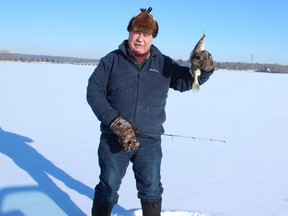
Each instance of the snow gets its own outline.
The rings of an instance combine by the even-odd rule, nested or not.
[[[288,159],[287,154],[288,102],[287,98],[288,86],[288,76],[283,74],[254,73],[250,71],[241,72],[218,70],[201,89],[199,93],[188,92],[184,93],[170,91],[167,106],[167,119],[165,127],[167,133],[225,140],[227,143],[222,142],[176,137],[163,136],[163,145],[162,182],[164,187],[162,216],[288,216],[288,210]],[[19,216],[71,215],[75,216],[90,215],[94,187],[98,180],[99,170],[97,162],[97,150],[99,135],[99,123],[87,103],[85,98],[87,81],[95,66],[86,66],[63,64],[39,64],[0,62],[0,128],[0,201],[0,215]],[[141,210],[130,165],[121,187],[119,203],[113,210],[113,216],[141,216]]]

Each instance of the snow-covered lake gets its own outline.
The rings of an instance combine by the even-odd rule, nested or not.
[[[204,140],[163,136],[163,149],[162,180],[164,188],[163,201],[163,216],[288,216],[288,75],[246,72],[227,71],[219,70],[202,86],[199,93],[188,92],[184,93],[170,91],[167,106],[167,120],[165,124],[166,133],[225,140],[228,142],[213,142]],[[99,123],[86,102],[86,91],[87,81],[95,66],[87,66],[56,64],[35,64],[0,62],[0,145],[0,216],[60,216],[64,215],[79,216],[90,215],[94,187],[98,180],[99,170],[97,162],[97,150],[99,134]],[[113,216],[141,216],[140,203],[137,198],[133,174],[130,166],[120,189],[119,205],[113,209]]]

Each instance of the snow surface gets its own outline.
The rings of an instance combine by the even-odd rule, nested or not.
[[[166,132],[203,138],[225,139],[227,143],[185,138],[163,136],[163,150],[162,179],[165,190],[163,196],[163,216],[288,216],[288,148],[287,144],[288,136],[288,76],[283,74],[274,74],[228,71],[218,70],[202,88],[199,93],[188,92],[182,93],[170,91],[167,106],[167,120],[165,124]],[[97,162],[97,150],[99,135],[99,123],[86,102],[86,91],[87,81],[95,67],[85,66],[62,64],[35,64],[0,62],[0,128],[0,199],[0,215],[7,216],[55,216],[70,215],[75,216],[90,215],[94,187],[98,180],[99,170]],[[119,203],[113,210],[113,216],[140,216],[141,212],[133,175],[130,165],[121,187]]]

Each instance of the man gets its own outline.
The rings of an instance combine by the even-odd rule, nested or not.
[[[100,171],[100,181],[96,187],[92,210],[92,216],[107,216],[111,214],[113,206],[117,203],[119,189],[129,163],[132,162],[136,181],[136,185],[144,216],[160,216],[163,189],[160,177],[160,170],[162,154],[161,145],[161,136],[164,132],[163,125],[166,117],[165,112],[166,100],[169,88],[182,92],[191,90],[193,79],[188,67],[181,66],[169,57],[164,55],[152,44],[158,33],[158,23],[150,13],[152,8],[142,9],[140,13],[132,18],[128,25],[129,38],[122,43],[119,48],[102,58],[94,72],[89,79],[87,90],[87,100],[93,111],[101,123],[101,137],[98,152]],[[214,70],[212,56],[208,51],[201,51],[193,57],[201,71],[198,83],[203,84],[210,76]]]

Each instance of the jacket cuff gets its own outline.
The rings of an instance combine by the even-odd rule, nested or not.
[[[213,66],[213,69],[209,71],[207,71],[201,70],[201,74],[203,72],[204,73],[208,73],[206,74],[213,73],[215,69]]]

